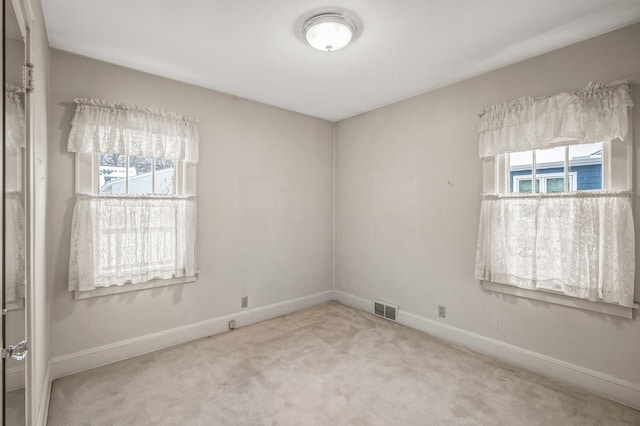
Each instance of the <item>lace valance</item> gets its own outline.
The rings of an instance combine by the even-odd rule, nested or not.
[[[103,100],[81,98],[75,99],[76,109],[68,141],[68,151],[73,152],[97,152],[119,154],[125,154],[142,157],[162,158],[197,163],[199,136],[197,126],[198,120],[175,113],[153,109],[108,102]]]
[[[585,89],[569,93],[562,93],[543,98],[524,97],[492,106],[481,112],[479,135],[479,154],[482,159],[501,153],[523,151],[548,147],[558,138],[576,140],[580,143],[593,143],[608,140],[626,140],[629,124],[629,110],[633,105],[630,94],[630,80],[622,80],[608,84],[591,82]]]
[[[6,147],[15,148],[26,147],[25,126],[25,116],[23,100],[23,94],[19,88],[10,85],[6,85],[5,92],[5,106],[6,110],[5,127],[5,143]]]

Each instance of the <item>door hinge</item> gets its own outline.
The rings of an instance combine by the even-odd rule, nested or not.
[[[23,85],[26,92],[30,93],[35,90],[34,83],[35,78],[34,75],[34,65],[31,63],[26,63],[23,67]]]

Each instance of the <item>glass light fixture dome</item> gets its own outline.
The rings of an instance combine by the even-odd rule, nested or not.
[[[353,38],[356,32],[356,27],[353,21],[338,13],[324,13],[312,17],[304,23],[302,30],[305,40],[314,48],[322,51],[331,52],[339,50],[345,47]]]

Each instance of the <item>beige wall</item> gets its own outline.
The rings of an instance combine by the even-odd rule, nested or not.
[[[640,384],[640,319],[629,320],[482,291],[473,274],[481,192],[481,166],[477,146],[478,112],[486,106],[525,95],[541,96],[585,87],[590,80],[610,81],[629,76],[640,83],[640,23],[541,56],[339,122],[336,126],[336,288],[367,299],[380,298],[399,305],[400,309],[432,319],[437,319],[437,305],[447,305],[447,324]],[[640,140],[640,85],[633,88],[635,133]],[[640,241],[640,197],[634,197],[637,245]],[[635,165],[640,162],[640,141],[635,141]],[[640,274],[636,274],[636,299],[640,299]]]
[[[248,295],[250,307],[259,307],[328,290],[332,287],[333,132],[333,123],[102,62],[52,49],[49,136],[48,239],[51,305],[51,356],[55,357],[240,311],[240,296]],[[93,97],[165,109],[200,118],[200,162],[198,168],[198,244],[200,275],[196,283],[77,301],[67,289],[70,229],[74,197],[74,154],[67,152],[66,145],[76,97]]]

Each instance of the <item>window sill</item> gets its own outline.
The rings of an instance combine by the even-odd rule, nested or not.
[[[184,284],[197,281],[198,274],[198,270],[195,277],[182,277],[167,279],[157,279],[142,283],[132,284],[127,284],[102,288],[96,288],[95,290],[87,291],[74,291],[74,300],[80,300],[123,293],[151,289],[160,288],[172,285]]]
[[[633,310],[640,308],[639,304],[635,302],[633,307],[627,307],[601,302],[593,302],[586,300],[543,291],[534,291],[496,283],[482,281],[481,284],[483,289],[488,291],[536,300],[578,309],[596,312],[608,315],[616,316],[630,319],[633,318]]]

